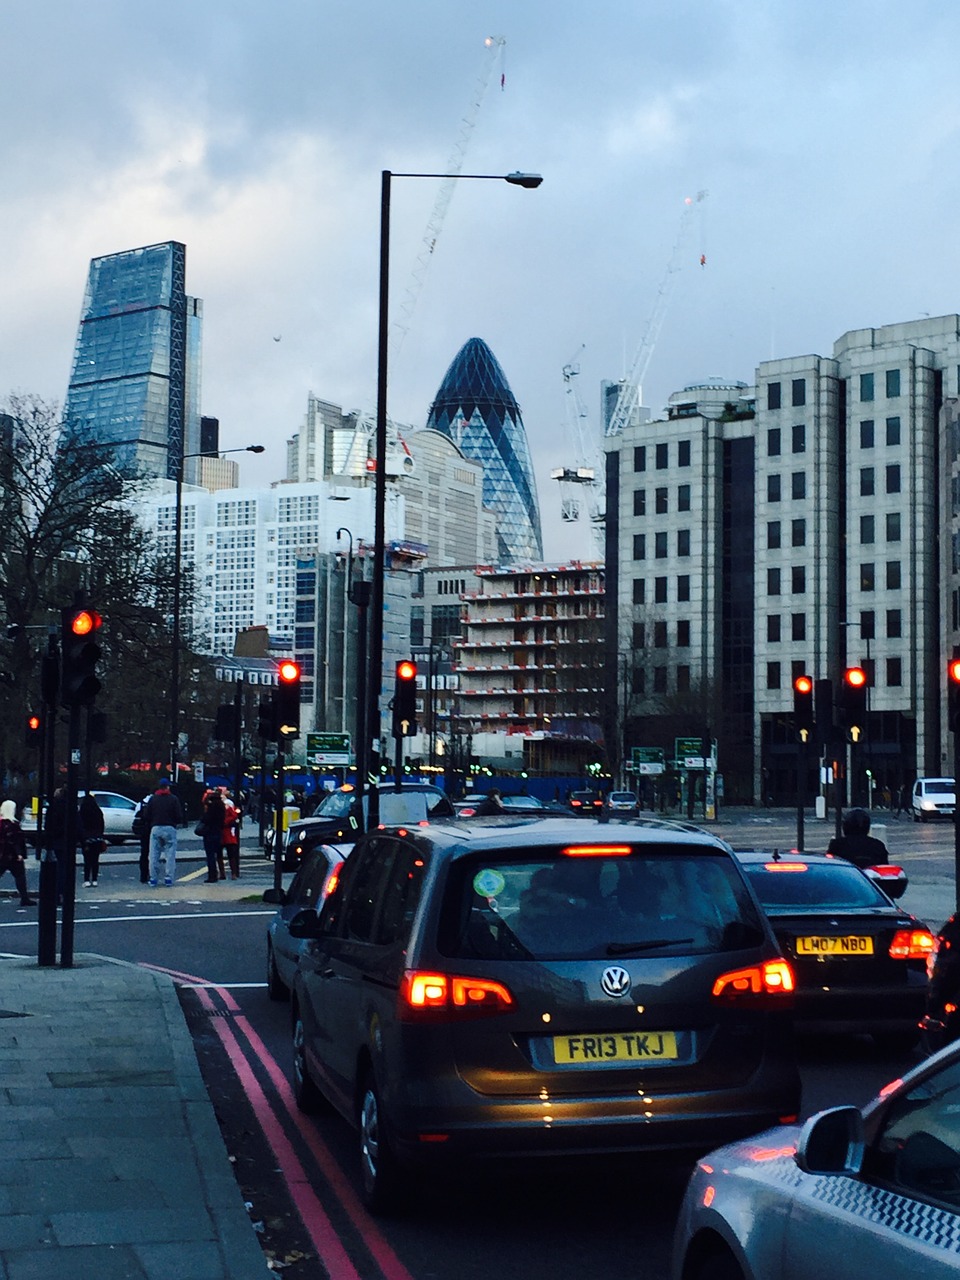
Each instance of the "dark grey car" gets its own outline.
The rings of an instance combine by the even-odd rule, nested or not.
[[[305,911],[290,923],[291,935],[305,937],[293,990],[294,1082],[298,1104],[306,1111],[327,1099],[359,1129],[363,1196],[372,1208],[391,1201],[401,1176],[420,1165],[473,1158],[678,1149],[696,1151],[797,1115],[800,1083],[793,1055],[791,973],[729,848],[709,835],[656,822],[590,829],[573,818],[452,823],[370,832],[357,843],[320,915]]]
[[[263,901],[279,908],[267,927],[266,975],[268,994],[272,1000],[282,1001],[288,999],[303,942],[290,936],[289,923],[302,909],[320,906],[343,862],[346,850],[325,844],[319,844],[304,855],[290,885],[286,890],[270,888],[263,893]]]

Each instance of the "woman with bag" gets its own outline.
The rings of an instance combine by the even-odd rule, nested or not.
[[[98,881],[100,857],[106,846],[104,835],[105,824],[103,812],[93,795],[88,791],[80,802],[78,811],[79,815],[80,832],[79,836],[83,859],[83,887],[97,886]]]
[[[222,835],[225,818],[225,806],[219,791],[215,788],[206,792],[203,798],[203,816],[196,832],[202,836],[208,872],[205,882],[212,883],[225,878],[222,853]]]
[[[25,870],[27,851],[26,839],[16,818],[17,808],[14,800],[5,800],[0,806],[0,877],[8,870],[11,874],[20,897],[21,906],[33,906],[37,903],[28,895]]]

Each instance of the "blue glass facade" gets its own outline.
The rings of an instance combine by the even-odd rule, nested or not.
[[[466,456],[483,464],[483,504],[496,513],[499,561],[504,565],[543,559],[540,518],[534,473],[519,407],[500,366],[489,347],[480,338],[472,338],[460,349],[447,371],[429,413],[427,425],[453,440]]]
[[[175,479],[180,455],[200,452],[200,352],[202,313],[201,303],[185,294],[185,245],[169,242],[91,260],[65,408],[68,430],[115,448],[118,465],[144,474]]]

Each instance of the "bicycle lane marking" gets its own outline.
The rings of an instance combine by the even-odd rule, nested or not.
[[[386,1280],[414,1280],[361,1202],[334,1157],[313,1126],[300,1128],[300,1117],[288,1079],[226,987],[158,965],[143,966],[168,974],[181,985],[191,985],[208,1012],[216,1007],[210,993],[214,991],[233,1018],[232,1027],[215,1018],[212,1023],[250,1100],[255,1115],[276,1157],[307,1230],[333,1280],[370,1280],[357,1272],[305,1172],[283,1128],[235,1036],[234,1027],[268,1075],[287,1116],[310,1151],[335,1196]],[[331,1241],[347,1270],[334,1271],[324,1251],[324,1241]]]

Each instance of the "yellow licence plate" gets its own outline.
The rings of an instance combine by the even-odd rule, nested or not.
[[[848,935],[844,936],[813,936],[797,937],[797,954],[803,956],[868,956],[874,954],[874,939],[868,936]]]
[[[624,1063],[663,1060],[676,1060],[678,1056],[676,1033],[667,1031],[641,1033],[637,1032],[598,1035],[590,1034],[557,1036],[553,1038],[555,1064],[589,1065],[612,1062]]]

